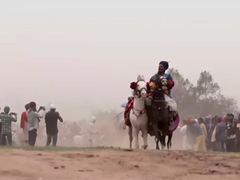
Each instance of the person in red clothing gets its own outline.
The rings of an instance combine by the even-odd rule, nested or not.
[[[29,106],[31,105],[27,104],[26,103],[25,108],[26,109],[21,115],[20,127],[23,131],[23,142],[26,146],[28,143],[28,123],[27,114],[27,110],[31,107]]]
[[[124,115],[124,119],[125,123],[123,128],[125,129],[127,125],[128,126],[130,127],[131,125],[129,117],[130,110],[132,109],[134,100],[134,97],[128,97],[128,102],[125,108]]]

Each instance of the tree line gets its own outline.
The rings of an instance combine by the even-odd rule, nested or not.
[[[193,117],[198,116],[202,116],[204,117],[210,115],[223,115],[227,113],[238,113],[238,102],[233,98],[222,95],[221,89],[218,83],[214,81],[213,77],[210,72],[205,71],[201,72],[196,85],[194,85],[187,79],[183,77],[183,76],[177,69],[171,68],[167,73],[171,74],[175,82],[175,86],[172,92],[173,99],[177,102],[178,106],[179,113],[182,118],[189,116]]]

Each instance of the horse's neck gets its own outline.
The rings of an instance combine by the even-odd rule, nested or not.
[[[139,98],[134,98],[134,100],[133,107],[137,109],[141,109],[145,107],[145,101]]]
[[[164,93],[160,92],[161,91],[156,91],[154,94],[154,99],[158,99],[159,101],[159,99],[164,100],[165,98]]]

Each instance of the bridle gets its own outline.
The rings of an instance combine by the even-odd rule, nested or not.
[[[134,91],[134,92],[138,98],[142,98],[141,92],[144,90],[147,92],[147,87],[143,87],[139,89],[138,88],[139,85],[137,84],[142,81],[142,82],[146,82],[143,80],[138,80],[136,83],[137,85]],[[144,105],[144,108],[141,110],[137,109],[133,107],[132,109],[132,113],[137,117],[139,117],[144,114],[146,113],[146,109]],[[138,113],[135,112],[137,111]]]
[[[138,98],[142,98],[141,93],[144,89],[147,93],[147,88],[145,87],[143,87],[139,89],[138,88],[139,85],[137,84],[140,82],[146,82],[143,80],[138,80],[136,83],[137,85],[134,91]]]

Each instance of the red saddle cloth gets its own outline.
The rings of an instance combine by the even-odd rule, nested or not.
[[[127,126],[131,126],[130,117],[129,119],[130,111],[133,107],[133,105],[134,99],[130,99],[127,104],[125,108],[124,115],[125,123]]]

